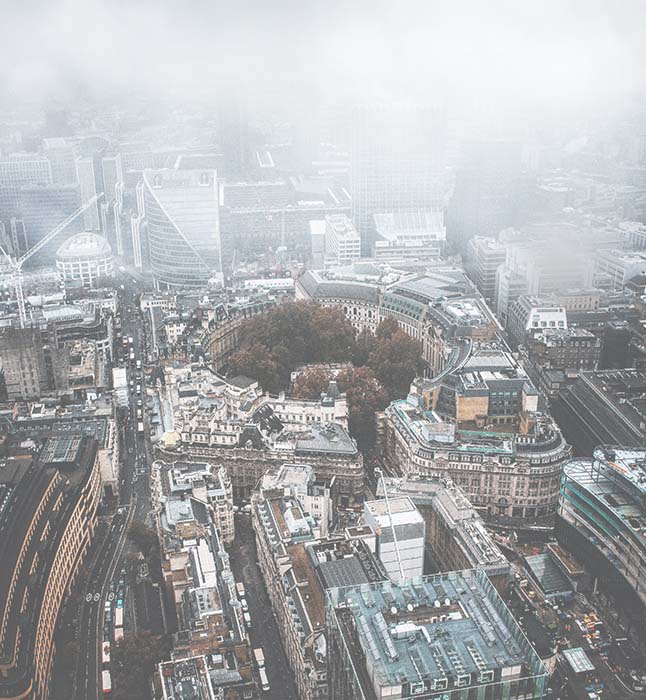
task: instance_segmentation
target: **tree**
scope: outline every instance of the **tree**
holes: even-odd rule
[[[152,550],[159,547],[159,543],[157,534],[155,530],[144,523],[140,521],[133,521],[128,530],[128,536],[140,550],[142,554],[146,557],[150,554]]]
[[[375,337],[371,332],[364,328],[357,336],[353,347],[351,359],[354,366],[359,367],[366,365],[368,361],[369,355],[375,344]]]
[[[114,673],[114,687],[112,695],[114,700],[132,700],[132,698],[144,699],[150,697],[150,681],[153,673],[159,661],[163,659],[167,652],[167,643],[163,637],[156,636],[147,631],[143,631],[136,635],[125,635],[123,639],[116,644],[112,652],[112,657]]]
[[[387,395],[377,380],[372,370],[368,367],[347,368],[337,376],[337,382],[340,390],[346,393],[348,402],[349,422],[350,431],[362,449],[370,448],[375,442],[375,414],[387,405]]]
[[[376,346],[369,356],[368,364],[373,370],[376,377],[386,390],[391,400],[405,397],[408,393],[411,382],[421,369],[421,344],[400,330],[390,333],[390,329],[386,329],[377,340]],[[377,330],[381,329],[385,322],[381,323]]]
[[[375,333],[377,340],[385,340],[391,338],[393,335],[401,330],[397,321],[391,317],[387,317],[381,321],[378,325]]]
[[[305,400],[314,400],[319,399],[321,394],[327,389],[330,379],[329,373],[320,368],[314,368],[305,371],[298,376],[293,384],[292,395],[293,398]]]
[[[265,391],[277,393],[282,385],[282,369],[266,346],[257,343],[249,347],[243,348],[232,355],[229,362],[229,376],[243,375],[257,380]]]

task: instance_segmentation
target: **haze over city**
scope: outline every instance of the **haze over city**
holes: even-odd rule
[[[0,87],[0,700],[646,700],[646,149],[645,4],[639,0],[341,2],[26,0],[2,5]]]

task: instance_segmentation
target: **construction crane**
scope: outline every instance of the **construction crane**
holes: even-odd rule
[[[79,216],[103,197],[103,193],[98,193],[91,198],[60,223],[37,243],[20,257],[11,257],[0,244],[0,250],[13,274],[10,280],[14,287],[18,308],[20,328],[24,328],[26,323],[26,311],[22,283],[22,268],[25,262],[36,254]]]

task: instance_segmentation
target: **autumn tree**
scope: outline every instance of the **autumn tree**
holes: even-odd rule
[[[410,385],[415,376],[421,371],[421,344],[397,327],[397,331],[392,327],[393,319],[387,319],[380,324],[377,329],[377,339],[374,349],[369,353],[368,364],[372,369],[376,377],[386,390],[391,400],[405,397],[408,393]]]
[[[387,405],[387,395],[377,380],[372,370],[368,367],[347,368],[337,376],[337,382],[340,390],[347,395],[350,433],[356,438],[360,448],[365,449],[375,444],[375,414]]]
[[[114,670],[114,686],[112,696],[114,700],[131,700],[135,698],[150,698],[151,679],[157,665],[166,655],[168,644],[163,637],[157,636],[147,631],[143,631],[135,635],[126,634],[114,647],[112,653],[112,666]]]
[[[319,399],[321,394],[327,389],[330,380],[330,376],[328,372],[321,368],[312,368],[301,373],[294,382],[291,394],[293,398],[304,400],[314,400]]]
[[[360,367],[366,365],[368,361],[370,353],[375,344],[375,337],[368,329],[363,329],[356,337],[351,356],[352,364],[356,367]]]

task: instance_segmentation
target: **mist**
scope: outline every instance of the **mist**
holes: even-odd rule
[[[237,85],[259,102],[331,103],[367,99],[399,99],[454,103],[468,110],[478,106],[493,106],[501,112],[528,108],[560,111],[603,102],[608,110],[643,88],[644,47],[640,37],[646,20],[646,6],[640,2],[492,2],[373,2],[259,1],[178,3],[174,2],[81,0],[5,2],[3,14],[3,42],[0,48],[0,97],[5,108],[11,109],[23,103],[72,102],[81,98],[120,103],[143,99],[214,101],[223,86]]]

